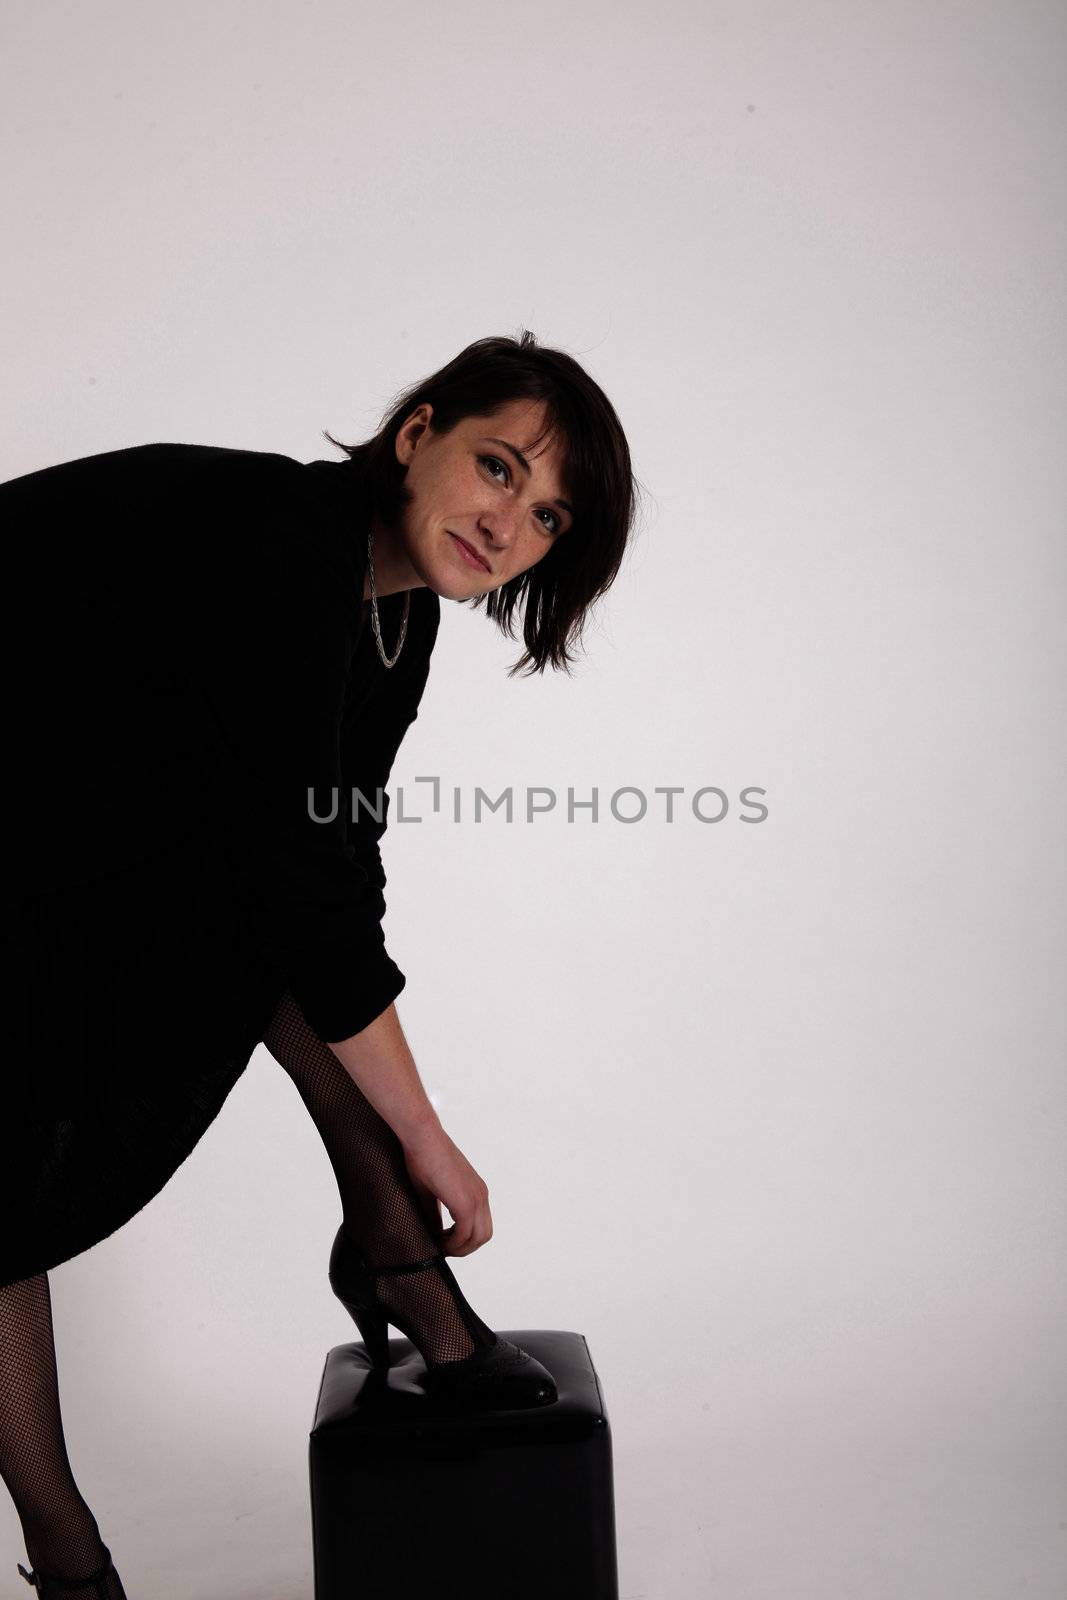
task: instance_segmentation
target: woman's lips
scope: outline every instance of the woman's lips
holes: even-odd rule
[[[487,563],[481,559],[467,543],[449,530],[450,534],[454,541],[461,555],[470,565],[478,570],[485,572],[492,571]]]

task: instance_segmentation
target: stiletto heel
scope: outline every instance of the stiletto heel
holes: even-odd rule
[[[127,1600],[121,1580],[108,1551],[106,1564],[84,1578],[77,1580],[64,1579],[44,1573],[37,1569],[29,1572],[21,1563],[17,1564],[18,1571],[29,1584],[35,1588],[43,1600],[56,1600],[72,1591],[94,1589],[97,1600]]]
[[[388,1319],[383,1311],[368,1301],[357,1301],[358,1287],[353,1284],[344,1293],[334,1290],[356,1325],[374,1368],[383,1371],[388,1369],[390,1362],[388,1339]],[[333,1279],[331,1270],[331,1284]]]
[[[475,1346],[472,1354],[452,1361],[427,1361],[424,1388],[435,1396],[477,1406],[517,1408],[551,1403],[558,1398],[555,1381],[545,1367],[521,1348],[495,1334],[469,1307],[441,1251],[415,1262],[389,1266],[370,1266],[349,1238],[341,1224],[331,1250],[329,1270],[330,1286],[357,1326],[374,1369],[384,1373],[390,1365],[388,1326],[392,1323],[421,1353],[419,1331],[398,1307],[385,1305],[377,1292],[376,1281],[434,1269],[446,1287]]]

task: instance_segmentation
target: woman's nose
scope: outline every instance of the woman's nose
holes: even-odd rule
[[[508,547],[514,540],[517,534],[517,515],[496,507],[492,511],[483,513],[479,520],[479,527],[491,544],[498,549]]]

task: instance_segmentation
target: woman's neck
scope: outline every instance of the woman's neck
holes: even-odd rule
[[[375,593],[379,599],[406,590],[425,587],[425,583],[414,569],[396,533],[375,517],[372,522],[370,531],[373,555]],[[364,584],[364,602],[371,599],[370,564],[368,560]]]

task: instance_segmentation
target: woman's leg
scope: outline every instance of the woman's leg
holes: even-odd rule
[[[104,1566],[109,1555],[99,1535],[97,1522],[78,1489],[70,1467],[61,1419],[49,1280],[44,1272],[0,1288],[0,1476],[9,1490],[19,1516],[31,1565],[53,1576],[76,1579]]]
[[[345,1230],[371,1267],[419,1261],[440,1248],[440,1240],[433,1237],[406,1169],[402,1144],[329,1048],[310,1028],[292,994],[285,992],[262,1042],[292,1078],[314,1121],[328,1153],[340,1190]],[[478,1345],[491,1343],[495,1335],[479,1319],[470,1318],[479,1337],[473,1338],[444,1277],[433,1268],[378,1282],[379,1292],[404,1312],[419,1332],[418,1348],[427,1362],[454,1361],[471,1355]]]

